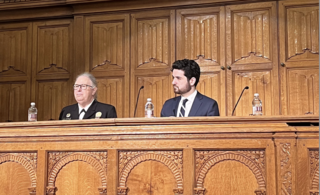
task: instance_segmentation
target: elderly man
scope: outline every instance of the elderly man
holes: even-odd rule
[[[175,61],[172,66],[172,76],[173,80],[172,82],[174,93],[182,95],[177,97],[167,100],[163,106],[161,113],[161,117],[167,117],[174,116],[178,117],[203,116],[219,116],[219,110],[218,105],[216,101],[198,92],[196,88],[200,78],[200,68],[198,64],[193,60],[184,59]]]
[[[74,97],[78,103],[66,107],[62,109],[61,114],[60,112],[59,120],[67,119],[78,119],[83,120],[81,119],[102,118],[117,118],[115,107],[111,105],[101,103],[96,100],[97,86],[96,80],[94,76],[88,73],[83,73],[77,77],[76,81],[73,87],[74,89]]]

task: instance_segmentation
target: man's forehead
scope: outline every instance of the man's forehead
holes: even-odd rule
[[[174,76],[184,76],[184,73],[186,73],[182,70],[177,69],[173,69],[172,74]]]
[[[81,76],[79,77],[78,77],[75,83],[82,84],[91,84],[91,80],[86,76]]]

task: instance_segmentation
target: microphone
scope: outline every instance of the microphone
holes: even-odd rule
[[[137,106],[138,102],[141,89],[145,88],[143,87],[145,86],[141,86],[138,93],[136,104],[134,114],[134,118],[136,114]]]
[[[242,90],[242,92],[233,110],[232,115],[233,116],[235,110],[243,94],[244,90],[249,89],[249,87],[247,86]]]

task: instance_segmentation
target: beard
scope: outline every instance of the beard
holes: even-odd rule
[[[186,93],[190,91],[191,90],[191,86],[188,82],[186,85],[181,88],[179,88],[179,87],[174,85],[173,87],[174,93],[179,94],[181,95]]]

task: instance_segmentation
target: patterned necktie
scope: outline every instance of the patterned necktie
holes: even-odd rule
[[[184,99],[180,109],[179,117],[185,117],[186,103],[188,100],[189,99]]]
[[[85,109],[82,109],[79,115],[79,119],[82,120],[86,112]]]

